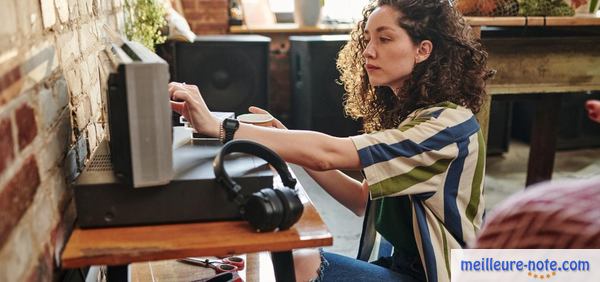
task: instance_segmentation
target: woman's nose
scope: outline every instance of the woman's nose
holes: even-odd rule
[[[369,42],[365,47],[365,48],[362,55],[366,58],[374,58],[375,56],[375,52],[371,44],[371,42]]]

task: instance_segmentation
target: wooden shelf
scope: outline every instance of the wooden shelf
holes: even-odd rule
[[[304,211],[298,223],[288,230],[275,232],[256,233],[246,221],[226,221],[144,226],[87,229],[75,228],[62,254],[61,264],[62,268],[74,268],[92,265],[120,265],[136,262],[172,259],[194,256],[220,256],[268,251],[285,251],[294,249],[330,246],[334,243],[331,234],[312,203],[301,186],[297,185],[300,197],[304,205]]]
[[[282,23],[278,24],[268,25],[246,26],[230,26],[230,33],[244,34],[255,33],[263,34],[276,33],[290,33],[311,34],[334,33],[346,33],[350,31],[354,26],[354,24],[350,24],[330,25],[321,24],[316,26],[299,26],[298,24],[290,23]]]
[[[465,17],[472,26],[488,26],[507,27],[511,26],[515,27],[524,26],[600,26],[600,17],[593,15],[586,16],[584,15],[579,15],[572,17],[523,17],[519,16],[511,17]],[[266,34],[283,33],[306,34],[345,33],[349,32],[355,25],[353,24],[328,25],[322,24],[315,26],[301,26],[291,23],[284,24],[263,25],[253,26],[234,26],[230,27],[230,33],[241,34]]]
[[[466,17],[467,21],[473,26],[512,26],[516,27],[521,26],[600,26],[600,17],[592,15],[588,16],[579,15],[574,17],[520,17],[522,16],[514,17]]]

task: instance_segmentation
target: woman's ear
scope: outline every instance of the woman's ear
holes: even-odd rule
[[[416,63],[419,63],[424,61],[427,60],[431,53],[433,48],[432,42],[429,40],[424,40],[420,42],[418,47],[417,52],[415,59]]]

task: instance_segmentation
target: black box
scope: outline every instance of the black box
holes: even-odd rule
[[[157,54],[167,61],[170,66],[171,80],[190,84],[194,84],[198,86],[208,107],[213,111],[233,111],[237,115],[248,113],[248,107],[254,105],[264,109],[268,109],[269,54],[270,37],[255,35],[205,35],[196,37],[194,42],[177,42],[173,41],[157,46]]]
[[[494,95],[490,97],[492,98],[489,118],[488,137],[486,147],[487,148],[486,153],[489,155],[494,155],[508,152],[511,137],[512,111],[513,103],[509,98],[510,95]]]
[[[298,129],[314,130],[336,136],[345,137],[358,134],[361,127],[361,123],[345,116],[342,101],[345,91],[342,85],[338,84],[339,73],[335,66],[338,53],[350,37],[346,35],[326,35],[324,36],[293,36],[289,38],[290,46],[292,103],[291,107],[293,128]]]
[[[216,140],[191,140],[187,138],[175,143],[173,154],[175,177],[168,185],[140,188],[133,188],[118,180],[112,169],[106,141],[102,142],[89,164],[75,182],[75,198],[78,217],[78,225],[83,228],[98,227],[164,224],[169,223],[210,221],[221,220],[240,220],[239,208],[228,199],[224,188],[215,182],[212,164],[214,158],[222,145]],[[242,193],[249,194],[273,185],[273,174],[266,162],[257,157],[241,154],[233,154],[227,158],[225,166],[229,175],[243,188]]]

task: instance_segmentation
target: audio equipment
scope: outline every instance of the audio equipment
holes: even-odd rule
[[[157,53],[171,65],[171,81],[177,81],[197,85],[209,109],[216,111],[234,112],[238,115],[248,112],[248,107],[252,105],[268,109],[269,51],[270,38],[257,35],[211,35],[209,36],[197,36],[194,42],[169,42],[157,47]]]
[[[303,210],[303,205],[298,196],[295,186],[297,182],[292,176],[285,161],[278,155],[267,147],[251,141],[245,140],[234,140],[225,144],[215,158],[213,163],[213,167],[216,180],[222,187],[226,189],[229,199],[238,205],[243,218],[248,221],[253,228],[260,232],[271,231],[276,229],[283,230],[288,229],[301,218]],[[241,193],[242,187],[229,176],[224,167],[225,157],[230,154],[235,152],[249,154],[263,159],[277,171],[285,187],[279,189],[271,188],[264,188],[250,195],[245,195]]]
[[[111,51],[116,63],[108,78],[108,90],[107,101],[110,148],[112,165],[116,174],[119,178],[130,186],[136,188],[164,185],[170,182],[174,176],[171,150],[172,144],[171,111],[168,100],[167,87],[169,75],[168,64],[149,49],[137,42],[123,40],[121,45],[113,44]]]
[[[338,83],[339,73],[335,66],[338,53],[348,40],[349,35],[326,35],[322,36],[290,36],[290,64],[292,92],[292,128],[313,130],[341,137],[345,137],[358,134],[361,127],[360,122],[345,116],[342,101],[343,96],[345,92],[342,86]]]

